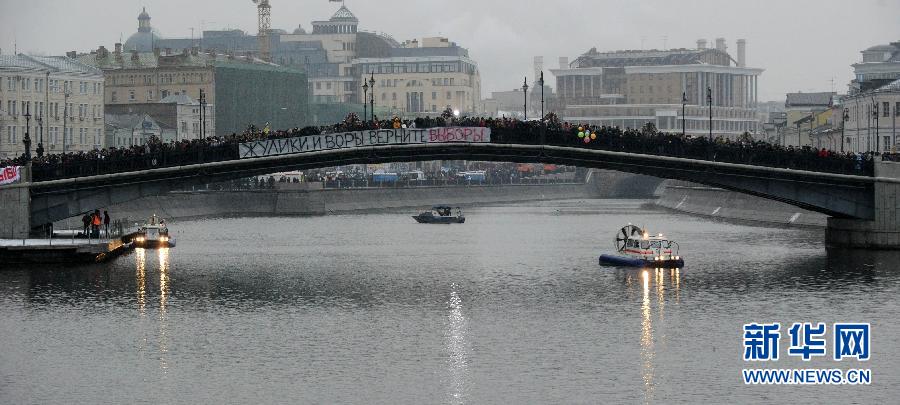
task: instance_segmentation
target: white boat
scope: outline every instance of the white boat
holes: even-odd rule
[[[132,242],[136,248],[147,248],[151,249],[162,248],[171,248],[176,246],[176,242],[175,238],[169,235],[169,231],[164,221],[154,214],[149,219],[145,224],[139,227],[137,231],[132,237]]]
[[[684,260],[679,254],[679,248],[677,243],[668,239],[661,234],[651,235],[645,230],[629,223],[617,233],[614,242],[617,254],[604,254],[599,257],[599,264],[605,264],[623,266],[663,268],[683,268]]]

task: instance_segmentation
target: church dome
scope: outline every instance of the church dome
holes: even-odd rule
[[[138,18],[138,32],[130,36],[124,45],[124,50],[129,51],[135,50],[139,52],[149,52],[153,50],[160,38],[150,24],[151,18],[144,7]]]

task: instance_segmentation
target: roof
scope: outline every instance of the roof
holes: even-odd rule
[[[242,56],[230,56],[223,54],[213,54],[199,52],[195,54],[190,52],[157,56],[152,52],[125,52],[118,54],[104,50],[103,52],[93,52],[89,54],[78,55],[77,59],[84,64],[94,66],[104,70],[135,69],[157,68],[161,66],[176,67],[196,67],[200,68],[217,66],[239,67],[275,70],[284,70],[288,69],[259,59]]]
[[[787,93],[786,98],[785,106],[827,106],[831,104],[833,96],[837,93],[831,92],[818,92],[816,93]]]
[[[177,93],[178,94],[173,94],[166,97],[159,101],[159,103],[166,103],[164,104],[174,103],[180,105],[195,105],[199,104],[193,99],[189,96],[185,94]]]
[[[704,56],[711,54],[725,53],[714,48],[706,49],[643,50],[630,50],[607,52],[598,52],[596,48],[592,48],[586,53],[578,57],[570,66],[581,68],[590,67],[615,67],[669,65],[684,65],[704,63]]]
[[[105,114],[105,126],[122,129],[143,129],[143,122],[147,122],[150,127],[162,127],[159,122],[158,122],[149,115],[144,113],[130,113],[126,114]]]
[[[900,79],[898,79],[888,84],[878,88],[876,91],[900,91]]]
[[[898,48],[892,45],[888,44],[883,44],[879,45],[876,45],[866,49],[864,52],[873,52],[877,51],[886,52],[895,52],[899,49]]]
[[[359,21],[351,11],[347,7],[342,5],[340,9],[338,9],[336,13],[330,18],[330,21],[342,21],[357,22]]]
[[[18,54],[20,55],[0,55],[0,69],[10,69],[32,70],[55,73],[72,73],[102,77],[103,72],[95,67],[81,62],[81,61],[63,56],[33,56]]]

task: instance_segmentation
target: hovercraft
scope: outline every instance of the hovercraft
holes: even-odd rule
[[[685,265],[683,258],[679,256],[679,247],[677,243],[666,238],[661,234],[654,236],[650,235],[647,231],[629,223],[618,231],[615,238],[615,247],[618,254],[604,254],[599,257],[599,264],[621,266],[663,268],[681,268]]]

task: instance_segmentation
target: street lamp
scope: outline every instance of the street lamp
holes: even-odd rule
[[[873,108],[873,115],[876,129],[875,144],[876,147],[875,150],[877,153],[880,149],[879,145],[880,141],[879,132],[879,111],[878,102],[876,102],[874,97],[872,98]]]
[[[527,102],[527,91],[529,87],[527,84],[527,77],[525,77],[522,88],[524,97],[524,120],[527,121],[527,107],[528,109]]]
[[[707,100],[709,108],[709,139],[711,143],[713,141],[712,128],[713,130],[712,111],[712,91],[710,86],[708,86],[707,89]]]
[[[844,108],[842,112],[841,138],[841,151],[843,154],[844,150],[844,144],[845,128],[845,124],[849,119],[849,110],[848,108]]]
[[[200,109],[200,139],[205,139],[205,109],[206,103],[205,92],[200,88],[200,95],[199,99]]]
[[[36,150],[37,155],[39,158],[43,156],[44,150],[42,139],[43,128],[42,125],[43,121],[42,116],[37,116],[36,120],[39,126],[39,142],[37,147]]]
[[[363,103],[364,111],[363,122],[367,121],[368,117],[367,106],[368,108],[368,91],[369,87],[368,84],[364,78],[362,88],[364,90],[364,94]]]
[[[26,162],[31,162],[31,153],[30,148],[31,150],[30,127],[30,120],[32,116],[30,113],[30,106],[29,108],[24,116],[26,119],[26,125],[25,134],[23,139],[23,143],[25,147],[25,154]]]
[[[68,100],[71,94],[71,92],[67,89],[64,94],[64,111],[63,134],[63,154],[66,154],[67,150],[67,144],[66,140],[67,136],[67,131],[68,109]]]
[[[682,113],[682,133],[683,137],[686,137],[686,107],[687,99],[686,92],[683,92],[682,103],[683,110]]]
[[[372,94],[370,100],[370,107],[372,120],[373,124],[375,120],[375,111],[374,107],[375,95],[375,90],[374,92],[375,86],[374,71],[373,71],[370,78],[369,82],[369,86],[372,92]]]
[[[543,121],[545,116],[544,113],[544,82],[543,71],[541,71],[540,74],[539,84],[541,87],[541,120]]]

